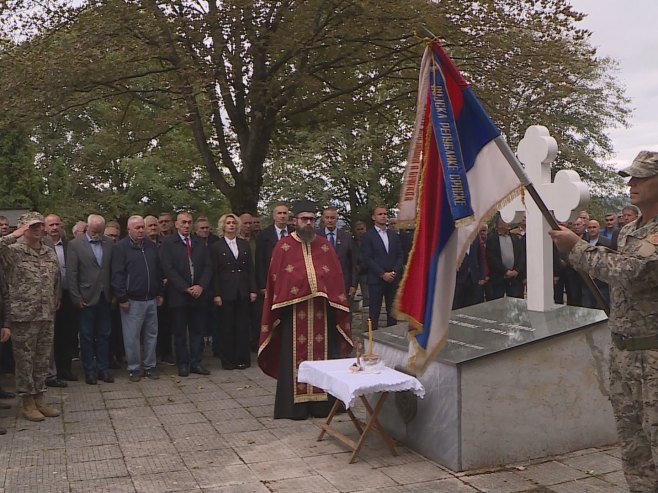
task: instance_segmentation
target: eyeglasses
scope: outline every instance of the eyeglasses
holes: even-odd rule
[[[296,218],[300,221],[305,222],[314,222],[316,218],[314,216],[308,217],[310,216],[299,216]]]

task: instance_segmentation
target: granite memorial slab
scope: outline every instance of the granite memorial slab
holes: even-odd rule
[[[425,456],[457,471],[494,466],[615,443],[616,432],[607,390],[608,374],[607,366],[609,335],[606,316],[602,311],[570,306],[559,306],[552,310],[541,312],[528,310],[524,299],[504,298],[454,311],[451,317],[448,342],[419,379],[426,389],[425,399],[416,401],[417,411],[414,418],[406,423],[392,401],[387,404],[379,420],[391,435]],[[383,357],[387,365],[405,367],[408,355],[407,324],[376,330],[374,337],[374,351]]]

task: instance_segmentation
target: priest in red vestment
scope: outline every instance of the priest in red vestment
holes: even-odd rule
[[[268,274],[262,317],[258,356],[258,364],[265,373],[277,379],[274,419],[302,419],[327,416],[334,400],[320,389],[297,381],[297,374],[300,362],[348,357],[352,350],[349,304],[345,291],[341,267],[335,251],[326,239],[315,234],[316,207],[311,201],[304,200],[293,204],[296,231],[278,241],[274,248]]]

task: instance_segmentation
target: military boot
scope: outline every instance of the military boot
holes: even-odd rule
[[[34,396],[34,400],[37,410],[46,417],[56,417],[60,415],[60,412],[55,408],[49,405],[45,401],[43,392]]]
[[[22,395],[22,411],[23,415],[27,420],[36,422],[41,421],[45,419],[44,415],[37,409],[35,403],[33,395]]]

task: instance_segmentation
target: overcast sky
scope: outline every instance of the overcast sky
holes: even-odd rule
[[[614,161],[619,168],[629,164],[640,150],[658,150],[658,80],[658,29],[656,22],[658,15],[658,0],[570,0],[575,9],[588,15],[581,25],[592,32],[591,42],[599,51],[601,55],[612,57],[619,62],[618,79],[626,86],[626,95],[630,98],[633,111],[628,129],[621,128],[609,130],[616,153]]]

